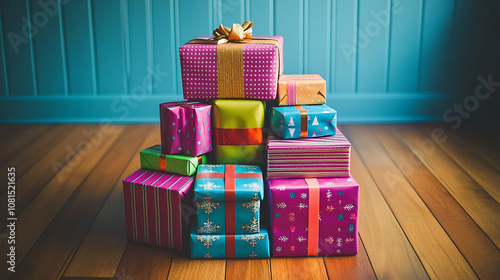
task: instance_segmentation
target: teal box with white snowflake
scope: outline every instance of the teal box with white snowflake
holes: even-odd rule
[[[196,232],[199,234],[221,234],[244,233],[259,233],[260,229],[260,203],[264,196],[264,190],[262,172],[259,166],[255,165],[214,165],[206,164],[204,165],[199,165],[194,190],[194,195],[197,218],[197,227]]]
[[[192,230],[190,243],[191,245],[191,258],[270,258],[270,245],[268,233],[266,229],[262,228],[259,233],[249,234],[219,234],[213,235],[197,234],[195,229]]]

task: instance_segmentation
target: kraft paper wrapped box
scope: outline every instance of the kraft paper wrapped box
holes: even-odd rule
[[[225,164],[229,163],[234,164],[262,164],[264,159],[263,132],[265,108],[265,103],[257,100],[239,100],[219,99],[214,101],[213,105],[214,115],[213,123],[214,129],[214,143],[215,158],[217,163]]]
[[[282,138],[287,139],[314,137],[333,135],[336,133],[337,123],[337,111],[324,104],[323,103],[322,105],[302,105],[293,106],[275,107],[272,109],[270,118],[271,124],[271,128],[276,135]]]
[[[163,152],[167,154],[182,154],[190,156],[198,156],[212,151],[211,126],[211,105],[201,104],[203,103],[180,101],[182,102],[169,102],[160,104],[160,117],[161,143]]]
[[[255,165],[199,165],[194,190],[194,196],[197,220],[197,234],[203,234],[259,233],[260,228],[260,202],[264,196],[263,179],[260,167]]]
[[[278,78],[283,69],[283,59],[282,55],[283,45],[283,38],[279,36],[269,36],[267,37],[255,37],[236,42],[219,43],[212,38],[206,37],[197,37],[179,48],[184,98],[191,99],[243,98],[248,99],[275,100],[276,96]]]
[[[271,249],[273,257],[294,256],[339,255],[353,255],[358,253],[358,217],[359,185],[352,177],[342,178],[272,179],[268,180],[271,225],[272,229]]]
[[[140,151],[140,156],[141,168],[151,169],[153,170],[162,171],[188,176],[190,176],[196,173],[197,168],[199,164],[203,164],[207,163],[206,155],[203,155],[195,157],[182,155],[167,155],[162,152],[162,148],[160,145],[156,145]]]
[[[123,184],[127,237],[128,240],[172,249],[181,250],[184,246],[188,244],[188,237],[189,227],[191,223],[190,216],[182,215],[182,211],[186,209],[191,209],[190,201],[192,201],[192,187],[194,183],[194,177],[184,176],[141,168],[123,180]]]
[[[311,75],[281,75],[278,82],[278,106],[304,105],[321,104],[326,104],[326,81],[321,76],[316,74]]]
[[[191,233],[191,258],[270,258],[269,236],[266,229],[261,229],[260,233],[250,234],[230,234],[208,235],[199,235],[194,229]]]
[[[287,139],[282,139],[272,136],[268,137],[267,142],[267,178],[273,179],[280,178],[299,178],[322,177],[350,177],[350,157],[351,145],[338,128],[336,134],[332,136],[327,136],[315,138]]]

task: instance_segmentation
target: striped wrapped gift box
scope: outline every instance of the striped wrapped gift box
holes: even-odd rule
[[[183,205],[192,201],[192,192],[188,193],[194,184],[194,178],[192,177],[145,169],[141,168],[123,180],[125,210],[127,234],[127,240],[179,250],[183,249],[183,243],[188,244],[189,240],[188,216],[182,216],[182,210],[187,208]]]
[[[334,136],[329,136],[314,138],[291,139],[283,140],[272,136],[267,139],[267,176],[269,179],[282,178],[293,178],[346,177],[350,177],[350,157],[351,145],[339,129]]]

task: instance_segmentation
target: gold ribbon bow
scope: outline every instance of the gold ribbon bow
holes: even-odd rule
[[[218,28],[213,31],[214,39],[221,43],[225,43],[229,41],[241,41],[245,39],[249,39],[252,38],[252,28],[253,24],[251,21],[247,21],[241,25],[234,22],[231,29],[222,25],[222,23]]]

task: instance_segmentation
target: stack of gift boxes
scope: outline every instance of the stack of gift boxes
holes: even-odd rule
[[[278,36],[251,37],[252,23],[246,22],[231,28],[222,26],[214,31],[214,37],[198,37],[180,47],[180,56],[184,97],[190,101],[171,102],[160,104],[161,145],[151,147],[140,152],[141,168],[123,181],[127,234],[128,240],[180,250],[189,246],[192,258],[262,258],[274,256],[352,255],[357,253],[358,203],[359,186],[350,175],[350,143],[337,128],[337,112],[326,105],[326,82],[318,75],[283,75],[283,38]],[[264,220],[268,220],[269,232],[262,225]]]

